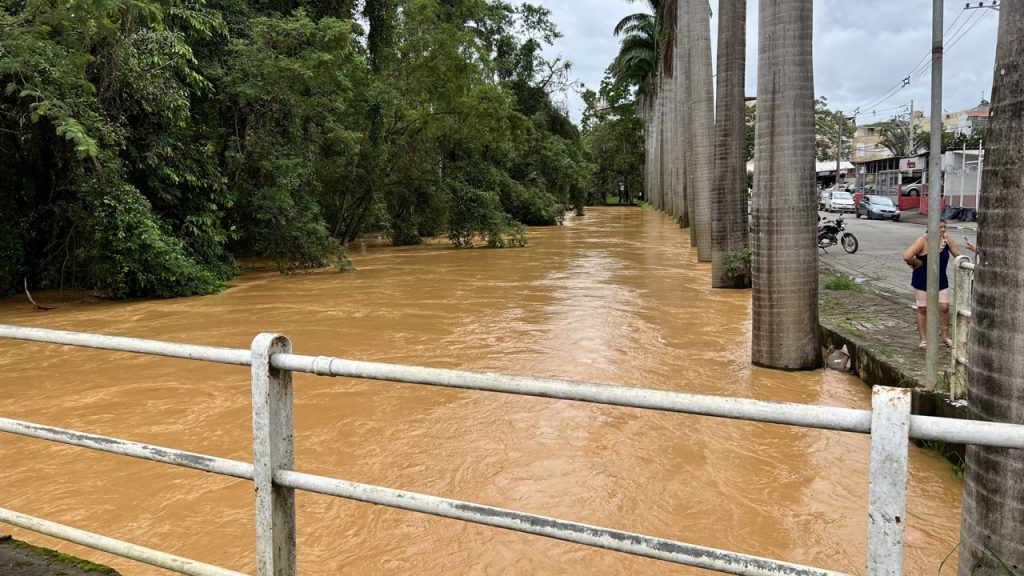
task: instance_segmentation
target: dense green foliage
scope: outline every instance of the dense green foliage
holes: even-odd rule
[[[0,219],[0,296],[18,289],[25,278],[32,287],[80,286],[118,297],[171,296],[214,292],[234,274],[236,257],[270,258],[285,272],[333,263],[346,268],[344,246],[362,232],[383,232],[396,244],[418,243],[423,236],[448,235],[455,245],[522,245],[522,224],[554,224],[566,205],[582,205],[592,171],[577,130],[550,97],[569,65],[541,58],[541,47],[559,37],[545,9],[493,0],[67,0],[0,0]]]
[[[630,91],[630,85],[625,82],[613,80],[610,70],[598,92],[587,91],[582,95],[586,105],[583,119],[584,142],[597,168],[593,178],[593,197],[589,203],[603,203],[606,197],[616,197],[620,203],[629,203],[642,196],[644,153],[643,122],[637,115]]]
[[[815,137],[816,161],[835,161],[841,133],[843,150],[843,158],[849,158],[852,150],[852,141],[856,129],[854,125],[849,119],[844,117],[842,111],[829,109],[827,97],[817,97],[815,101]],[[753,159],[757,107],[755,103],[749,103],[745,109],[747,132],[747,160]]]

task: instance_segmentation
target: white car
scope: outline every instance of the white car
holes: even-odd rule
[[[832,191],[825,203],[825,210],[828,212],[856,212],[856,207],[852,195],[848,192],[844,191]]]

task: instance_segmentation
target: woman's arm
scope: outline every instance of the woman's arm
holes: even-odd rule
[[[948,233],[943,236],[949,248],[951,253],[954,257],[958,257],[962,255],[962,253],[959,247],[950,235]]]
[[[925,247],[924,243],[925,241],[923,237],[919,237],[903,254],[904,261],[912,268],[917,268],[923,264],[921,260],[917,257]]]

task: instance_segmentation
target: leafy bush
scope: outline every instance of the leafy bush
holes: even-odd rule
[[[751,275],[752,255],[750,249],[744,249],[736,252],[725,254],[723,260],[723,266],[725,274],[730,278],[737,279],[745,279],[745,284],[749,287]]]
[[[134,187],[125,184],[105,194],[96,193],[90,212],[90,274],[93,286],[116,298],[153,297],[170,297],[213,293],[223,288],[223,283],[212,274],[187,256],[182,241],[166,234],[159,224],[148,201]]]
[[[541,188],[512,182],[510,198],[508,204],[508,212],[515,219],[527,225],[554,225],[562,210],[562,204]]]
[[[516,222],[503,211],[498,197],[496,193],[456,182],[451,185],[451,201],[449,219],[449,238],[453,245],[460,247],[473,247],[476,237],[484,237],[488,247],[526,246],[526,239],[522,224]]]

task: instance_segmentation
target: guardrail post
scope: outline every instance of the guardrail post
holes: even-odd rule
[[[872,576],[901,576],[903,572],[905,512],[906,504],[911,394],[910,389],[874,386],[872,397],[871,447],[868,528],[867,575]]]
[[[291,371],[274,369],[269,365],[272,354],[291,352],[291,343],[286,336],[261,332],[253,341],[251,351],[254,457],[254,480],[256,495],[256,547],[258,576],[296,576],[296,534],[294,489],[273,484],[273,473],[278,470],[291,470],[294,464],[294,447],[292,394],[292,375]]]
[[[953,342],[951,353],[950,392],[950,400],[966,399],[968,387],[968,345],[971,322],[971,304],[973,288],[974,266],[969,257],[962,255],[955,259],[954,268],[954,278],[950,311],[951,335]]]

